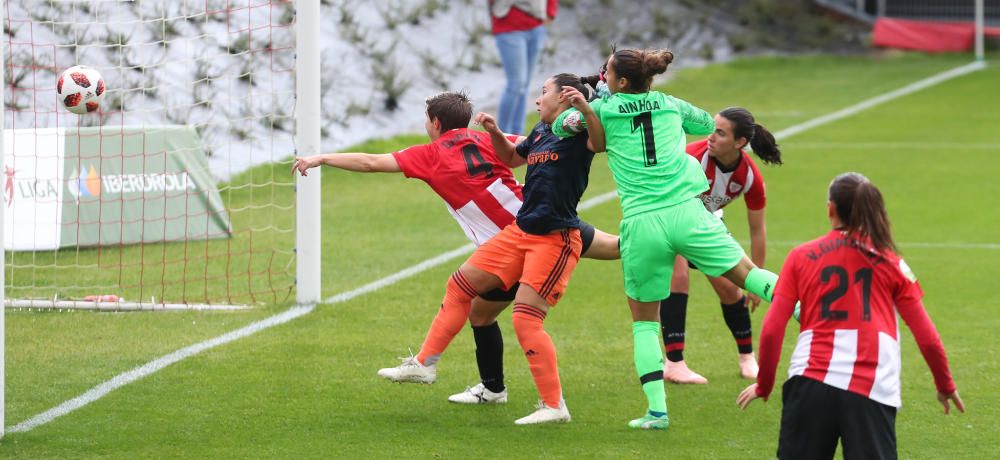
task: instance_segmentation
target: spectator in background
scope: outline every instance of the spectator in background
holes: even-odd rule
[[[506,85],[499,103],[497,121],[501,131],[511,134],[523,134],[526,111],[526,101],[533,71],[546,36],[546,26],[555,18],[558,6],[557,0],[489,0],[492,30],[504,69],[506,80]]]

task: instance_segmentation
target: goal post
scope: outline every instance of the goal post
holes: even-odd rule
[[[321,132],[321,75],[320,2],[313,0],[297,0],[296,81],[296,139],[295,154],[302,156],[320,154]],[[296,174],[296,302],[301,305],[318,303],[321,299],[321,168],[315,168],[307,177]]]
[[[0,442],[5,434],[5,395],[6,377],[5,373],[6,363],[5,345],[6,341],[6,323],[5,290],[6,254],[4,236],[5,221],[4,223],[5,207],[0,201]],[[4,136],[6,107],[4,102],[6,98],[5,61],[6,54],[4,40],[0,39],[0,149],[4,148]],[[6,2],[0,0],[0,22],[6,23]],[[4,170],[4,155],[0,153],[0,171]]]
[[[984,61],[985,57],[985,0],[975,0],[974,22],[975,34],[974,52],[977,61]]]

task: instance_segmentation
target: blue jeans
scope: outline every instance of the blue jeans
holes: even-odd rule
[[[526,111],[526,102],[531,79],[538,55],[543,46],[546,34],[546,29],[543,25],[533,29],[499,34],[495,36],[497,46],[504,69],[506,80],[506,86],[499,102],[498,115],[498,124],[500,129],[506,133],[513,134],[523,134]]]

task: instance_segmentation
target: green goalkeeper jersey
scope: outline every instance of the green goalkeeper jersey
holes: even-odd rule
[[[713,116],[683,100],[655,91],[635,94],[620,93],[595,101],[591,104],[604,128],[609,165],[616,183],[624,217],[670,206],[699,195],[708,189],[708,182],[702,169],[696,160],[685,152],[686,139],[685,133],[699,135],[711,134],[715,128]],[[559,115],[553,124],[553,132],[560,137],[568,137],[586,129],[582,114],[572,108]]]

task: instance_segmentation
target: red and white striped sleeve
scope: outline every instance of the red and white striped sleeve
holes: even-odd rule
[[[744,152],[743,154],[751,172],[753,179],[751,186],[744,195],[747,209],[752,210],[760,210],[765,208],[766,204],[766,189],[764,179],[756,165]]]

